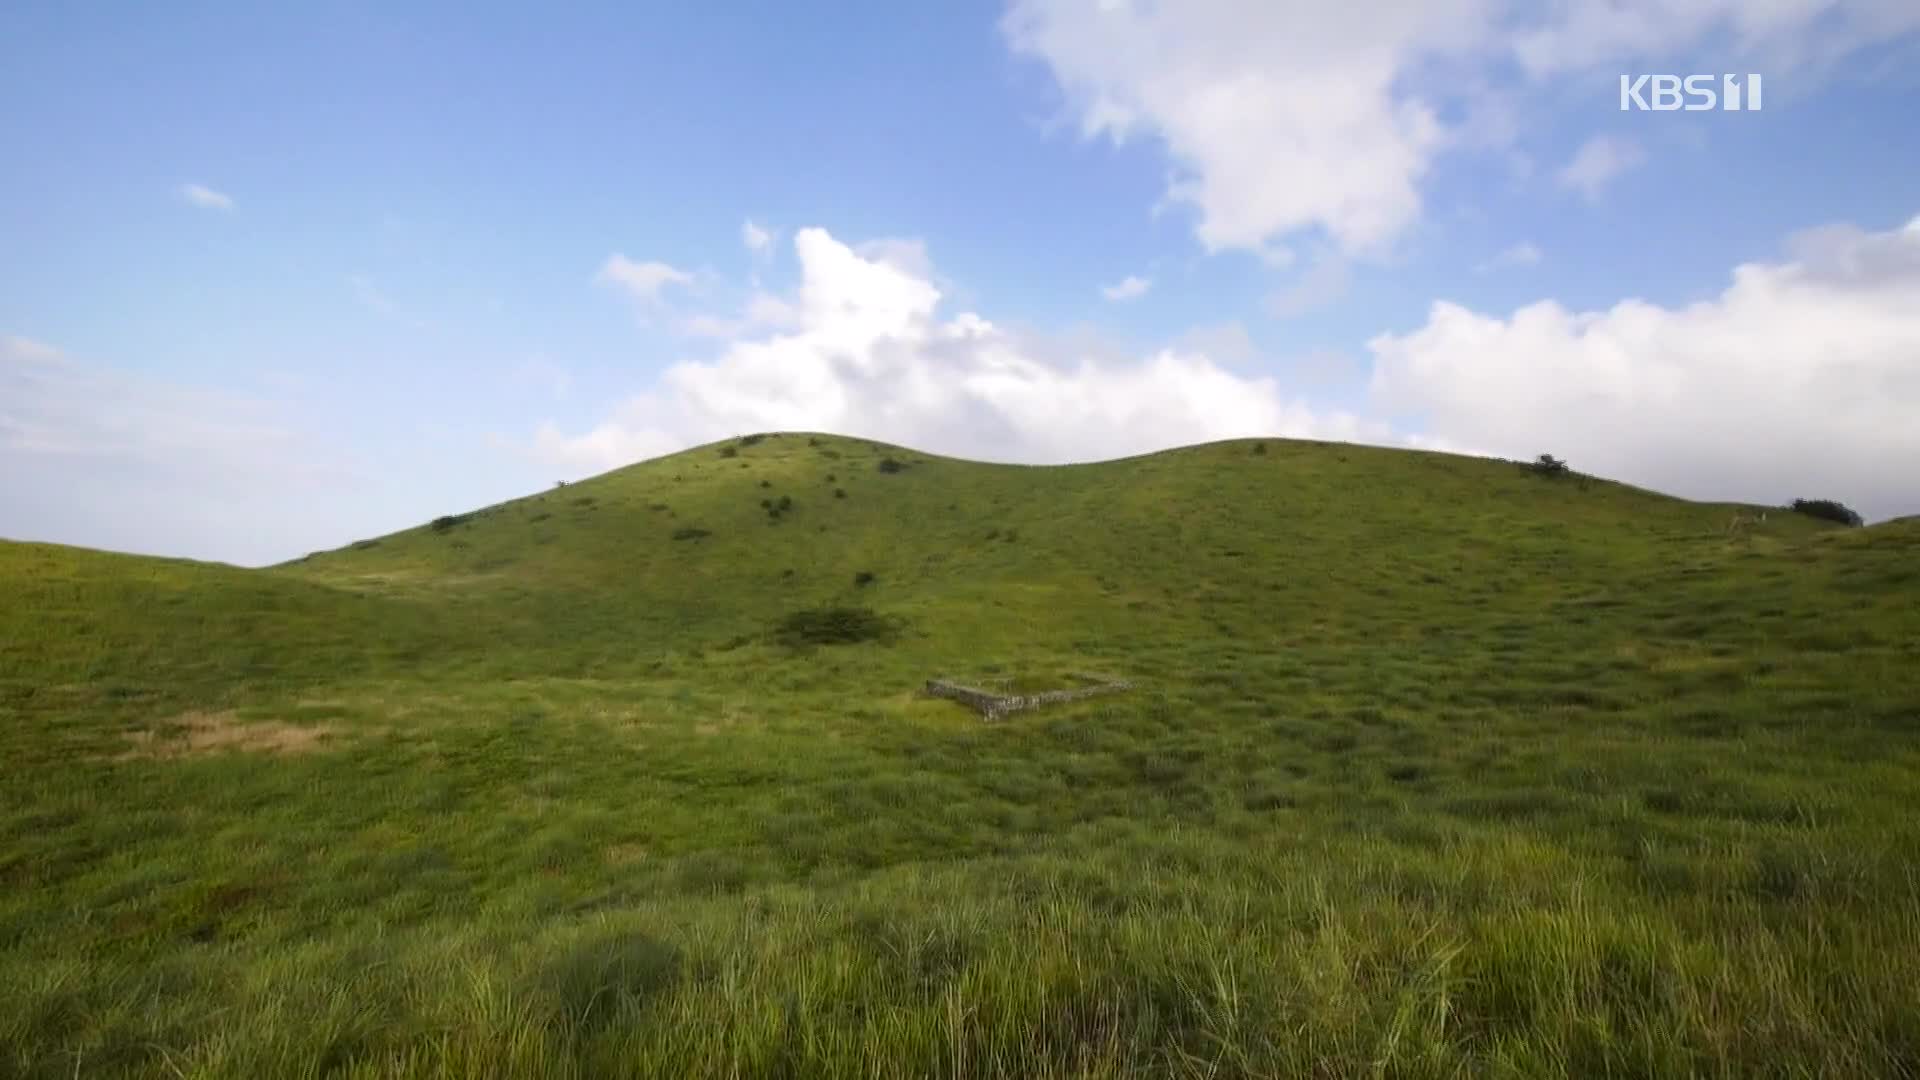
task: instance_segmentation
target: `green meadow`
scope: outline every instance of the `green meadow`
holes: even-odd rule
[[[13,542],[0,552],[0,1077],[653,1076],[1915,1076],[1920,1054],[1920,519],[1850,529],[1786,511],[1688,502],[1593,477],[1537,475],[1511,462],[1287,440],[1224,442],[1107,463],[1047,468],[970,463],[847,438],[788,433],[718,443],[467,513],[260,570]],[[1039,690],[1090,677],[1130,679],[1132,691],[986,721],[960,704],[919,693],[930,677]]]

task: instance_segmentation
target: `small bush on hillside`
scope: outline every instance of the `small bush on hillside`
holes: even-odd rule
[[[738,448],[732,445],[728,445],[720,448],[718,452],[719,456],[726,458],[733,458],[738,456]]]
[[[782,644],[792,647],[849,644],[865,641],[886,641],[892,636],[893,627],[888,620],[866,607],[839,606],[795,611],[783,618],[776,628],[774,638]]]
[[[469,520],[470,515],[464,514],[457,515],[445,515],[435,518],[430,524],[430,528],[436,532],[444,533]]]
[[[1266,443],[1260,442],[1254,444],[1252,448],[1252,453],[1256,455],[1265,455],[1267,451]]]
[[[1565,460],[1555,458],[1551,455],[1542,453],[1535,461],[1522,465],[1525,469],[1537,475],[1556,477],[1566,475],[1570,470]]]
[[[1817,518],[1842,524],[1851,527],[1861,527],[1864,523],[1862,516],[1840,502],[1822,499],[1794,499],[1789,508],[1793,511]]]
[[[879,472],[890,474],[902,472],[907,468],[905,464],[889,456],[881,459],[877,466]]]
[[[760,505],[764,510],[772,511],[773,507],[772,499],[764,498],[760,501]]]
[[[675,530],[670,536],[674,541],[698,540],[711,535],[710,531],[703,528],[692,526],[686,526]]]
[[[793,507],[793,502],[790,496],[782,495],[776,504],[779,511],[784,512],[789,510]]]
[[[757,433],[743,436],[738,440],[738,445],[742,447],[751,447],[766,439],[765,433]]]
[[[873,572],[864,570],[856,573],[854,577],[854,585],[863,587],[871,584],[876,580],[876,576]]]
[[[834,492],[834,497],[840,499],[845,499],[847,496],[846,490],[837,487]]]

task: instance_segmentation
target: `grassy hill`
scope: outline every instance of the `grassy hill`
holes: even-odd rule
[[[1920,1062],[1920,520],[1850,530],[1786,512],[1728,531],[1741,506],[1687,502],[1593,478],[1536,476],[1509,463],[1334,444],[1243,440],[1072,468],[982,465],[836,437],[783,434],[728,441],[260,571],[0,542],[0,1075],[1281,1075],[1914,1074]],[[1132,679],[1134,691],[986,723],[960,705],[916,693],[929,677],[1051,686],[1078,672]],[[854,645],[797,645],[779,629],[796,611],[869,608],[889,633]]]

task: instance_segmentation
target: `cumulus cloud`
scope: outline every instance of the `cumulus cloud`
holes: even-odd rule
[[[1624,173],[1645,163],[1647,154],[1634,140],[1615,136],[1601,135],[1590,138],[1580,146],[1569,162],[1558,171],[1557,180],[1562,186],[1576,191],[1590,201],[1597,200],[1611,182]]]
[[[232,198],[224,193],[196,183],[188,183],[179,187],[179,196],[192,205],[204,209],[231,210],[235,206]]]
[[[1124,302],[1138,298],[1146,294],[1152,287],[1152,280],[1135,275],[1128,275],[1115,284],[1101,287],[1100,291],[1104,298],[1111,302]]]
[[[1249,250],[1278,261],[1301,234],[1325,237],[1347,255],[1372,256],[1387,250],[1423,213],[1423,185],[1439,155],[1450,149],[1509,152],[1525,125],[1511,103],[1542,80],[1586,78],[1633,60],[1672,60],[1711,43],[1716,70],[1759,61],[1773,74],[1822,63],[1920,27],[1920,6],[1909,0],[1582,0],[1530,5],[1497,0],[1357,0],[1332,6],[1316,0],[1011,0],[1001,27],[1010,49],[1046,65],[1083,137],[1152,142],[1164,150],[1173,167],[1166,198],[1194,209],[1196,237],[1208,251]]]
[[[1521,458],[1549,451],[1588,471],[1695,498],[1780,503],[1795,497],[1838,498],[1874,518],[1920,510],[1920,481],[1911,465],[1920,461],[1920,231],[1909,228],[1877,233],[1840,225],[1795,236],[1784,261],[1741,265],[1724,291],[1707,301],[1676,309],[1628,299],[1601,311],[1574,312],[1552,301],[1535,302],[1503,318],[1437,302],[1419,330],[1374,338],[1371,392],[1376,408],[1419,417],[1438,436]]]
[[[1910,224],[1880,233],[1837,225],[1796,235],[1779,261],[1739,266],[1721,295],[1686,307],[1664,307],[1636,299],[1585,313],[1546,299],[1502,317],[1438,301],[1419,328],[1370,340],[1371,372],[1352,354],[1322,350],[1248,370],[1253,345],[1238,325],[1198,329],[1168,347],[1134,352],[1108,344],[1021,333],[970,312],[944,315],[935,283],[810,228],[793,238],[802,280],[782,304],[789,322],[725,339],[710,357],[678,363],[586,430],[538,429],[532,448],[547,460],[585,473],[755,430],[825,430],[881,439],[966,457],[1039,463],[1091,460],[1225,437],[1272,435],[1353,441],[1525,458],[1549,451],[1588,471],[1692,498],[1779,503],[1795,497],[1839,498],[1875,518],[1920,510],[1920,487],[1902,464],[1920,457],[1920,228]],[[1310,395],[1325,391],[1357,402],[1352,411],[1324,407]]]
[[[709,359],[682,362],[665,371],[655,385],[617,406],[603,422],[575,435],[547,425],[536,433],[533,449],[546,460],[587,472],[743,432],[765,430],[829,430],[977,458],[1034,462],[1089,460],[1224,437],[1270,435],[1394,442],[1389,427],[1288,397],[1273,379],[1234,373],[1189,344],[1136,355],[1016,333],[968,311],[945,317],[931,271],[909,269],[899,247],[852,246],[811,227],[793,238],[801,282],[786,303],[789,327],[733,339]]]
[[[663,289],[669,285],[685,286],[692,283],[693,275],[663,262],[654,261],[638,262],[616,252],[607,258],[596,276],[596,281],[618,288],[637,301],[650,304],[658,300]]]

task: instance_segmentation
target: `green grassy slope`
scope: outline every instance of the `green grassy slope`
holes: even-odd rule
[[[1735,506],[1691,503],[1598,480],[1537,478],[1507,463],[1331,444],[1238,441],[1067,469],[980,465],[840,438],[786,434],[705,447],[446,521],[259,571],[0,543],[0,1020],[0,1073],[264,1075],[318,1067],[367,1074],[978,1074],[1812,1072],[1889,1076],[1920,1068],[1920,829],[1908,811],[1920,794],[1920,521],[1850,531],[1784,512],[1729,536]],[[1074,670],[1131,677],[1135,692],[985,724],[958,706],[913,693],[929,676],[1052,678]],[[770,635],[786,613],[827,604],[869,605],[900,627],[892,641],[794,651]]]

